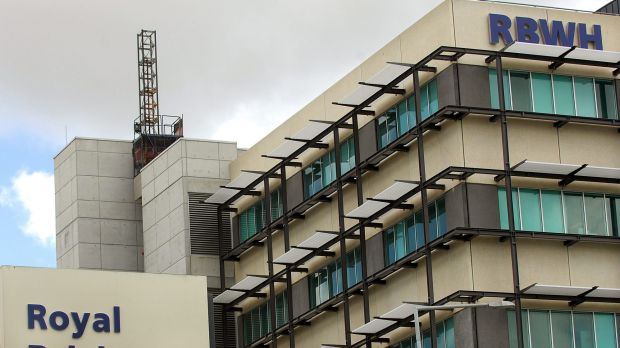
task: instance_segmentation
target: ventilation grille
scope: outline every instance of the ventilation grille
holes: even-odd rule
[[[226,337],[224,337],[222,317],[223,310],[221,305],[213,305],[213,298],[223,292],[219,289],[208,288],[209,305],[210,333],[214,335],[210,338],[211,344],[211,348],[236,348],[236,332],[235,317],[232,312],[228,312],[226,316],[227,328]]]
[[[220,255],[220,250],[217,217],[217,206],[203,203],[211,194],[189,192],[190,237],[192,254],[211,255]],[[231,249],[231,234],[230,213],[224,212],[222,216],[223,241],[224,253]]]

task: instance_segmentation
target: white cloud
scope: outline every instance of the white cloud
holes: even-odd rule
[[[42,244],[47,246],[51,245],[54,240],[55,234],[55,213],[54,206],[55,202],[54,193],[54,180],[53,175],[45,172],[37,171],[32,172],[20,171],[12,180],[12,185],[10,189],[0,188],[0,204],[6,199],[7,205],[18,206],[25,211],[28,220],[20,226],[21,231],[25,234],[34,238]]]
[[[11,196],[10,191],[11,191],[9,188],[5,187],[0,187],[0,206],[11,206],[12,204]]]

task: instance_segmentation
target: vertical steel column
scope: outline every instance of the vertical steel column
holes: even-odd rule
[[[283,162],[280,168],[280,179],[281,183],[280,190],[282,205],[282,211],[284,242],[285,252],[290,251],[290,241],[288,221],[288,211],[286,166]],[[287,266],[286,277],[287,303],[289,342],[289,348],[295,348],[294,327],[292,323],[293,317],[292,278],[291,280],[292,274],[290,268]]]
[[[508,134],[508,130],[505,101],[503,75],[502,59],[500,55],[496,55],[496,70],[500,109],[500,120],[505,179],[504,179],[506,194],[509,230],[511,237],[511,245],[510,243],[514,291],[515,295],[515,313],[517,333],[517,338],[518,348],[524,348],[521,308],[521,301],[519,273],[516,232],[514,221],[514,210],[512,198],[512,190],[511,169],[509,153]]]
[[[272,278],[274,274],[273,257],[273,247],[272,228],[267,228],[267,241],[268,263],[268,274],[270,279],[269,284],[269,308],[271,331],[272,340],[271,345],[273,347],[277,347],[276,323],[275,290],[274,282]],[[271,198],[269,180],[269,176],[265,176],[264,181],[264,194],[263,215],[264,213],[263,222],[264,226],[269,226],[271,222]]]
[[[350,314],[348,292],[346,242],[346,238],[340,238],[341,265],[342,281],[343,286],[342,290],[345,325],[345,337],[346,347],[351,346],[351,333]],[[334,130],[334,146],[336,166],[336,177],[339,223],[339,233],[341,237],[345,231],[344,194],[341,180],[340,151],[339,129],[336,127]]]
[[[425,187],[426,182],[425,161],[422,123],[419,72],[418,68],[414,68],[413,74],[413,78],[415,101],[417,132],[418,159],[421,190],[421,198],[423,209],[423,225],[425,244],[425,258],[427,278],[427,288],[428,296],[427,301],[430,306],[434,303],[434,292],[430,240],[429,217],[427,190]],[[430,320],[431,340],[432,348],[437,348],[437,333],[435,325],[436,319],[434,310],[429,312]]]
[[[223,257],[225,253],[224,246],[224,238],[222,226],[223,226],[222,219],[222,206],[218,204],[216,213],[217,221],[217,227],[219,238],[218,242],[220,258],[220,289],[223,293],[226,289],[225,264],[224,258]],[[225,305],[221,305],[222,307],[221,314],[222,312],[222,331],[225,347],[228,346],[227,339],[226,341],[228,329],[227,317]]]
[[[352,115],[353,134],[355,161],[355,172],[357,200],[358,206],[363,204],[363,194],[362,175],[360,165],[361,158],[360,157],[360,148],[359,127],[358,114]],[[368,284],[366,280],[368,276],[366,252],[365,226],[361,225],[359,230],[360,238],[360,251],[362,263],[362,280],[363,278],[362,286],[363,296],[364,318],[364,323],[370,322],[369,295]],[[371,341],[367,337],[366,342],[366,347],[371,348]]]

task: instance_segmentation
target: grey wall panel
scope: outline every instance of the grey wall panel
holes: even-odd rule
[[[239,220],[238,216],[234,216],[231,220],[232,229],[232,233],[233,245],[237,246],[240,242],[239,227]]]
[[[295,318],[309,310],[309,292],[308,277],[304,277],[299,281],[293,284],[292,289],[293,315]]]
[[[291,177],[286,181],[287,187],[286,186],[287,196],[287,201],[288,209],[291,209],[303,202],[303,175],[302,170]]]
[[[615,81],[615,85],[617,104],[617,108],[619,111],[620,114],[620,80],[616,79]]]
[[[469,308],[458,312],[454,317],[454,321],[455,343],[456,347],[461,348],[476,348],[475,326],[474,324],[475,320],[474,313],[473,309]]]
[[[378,234],[370,238],[366,242],[366,257],[368,270],[367,272],[369,276],[384,268],[384,262],[383,233],[378,233]]]
[[[491,107],[490,87],[488,73],[488,68],[483,66],[463,65],[458,65],[458,86],[460,98],[460,105],[476,107]]]
[[[478,348],[509,348],[508,320],[506,310],[486,307],[476,308],[475,315],[477,332]]]
[[[480,184],[467,184],[467,195],[469,218],[470,227],[477,228],[500,228],[498,191],[497,186]]]
[[[453,64],[438,74],[437,78],[438,100],[438,104],[440,109],[445,106],[452,105],[459,105],[459,101],[457,91],[457,81],[458,75],[457,70],[457,66]]]
[[[359,132],[360,152],[360,161],[364,161],[372,155],[377,152],[376,124],[374,120],[360,128]]]
[[[458,227],[469,227],[466,201],[466,184],[459,184],[459,185],[448,191],[445,196],[445,200],[447,220],[447,230],[449,231]]]
[[[244,337],[243,316],[239,315],[236,320],[237,324],[237,332],[236,343],[238,348],[244,347],[245,346]]]

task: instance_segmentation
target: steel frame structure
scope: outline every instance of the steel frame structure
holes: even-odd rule
[[[263,246],[265,238],[268,250],[269,276],[255,290],[270,286],[270,308],[274,309],[274,282],[286,282],[288,313],[288,324],[276,329],[273,315],[270,335],[253,343],[250,347],[277,345],[278,335],[289,335],[289,346],[295,347],[294,327],[309,325],[312,318],[325,311],[338,310],[338,306],[343,305],[346,330],[345,335],[346,347],[370,346],[373,341],[386,342],[381,336],[388,332],[368,336],[357,342],[351,342],[350,319],[348,304],[350,296],[362,294],[365,322],[369,322],[368,287],[385,283],[385,278],[401,269],[417,266],[416,260],[426,258],[428,305],[443,303],[461,298],[470,301],[475,297],[457,297],[435,301],[433,290],[431,252],[437,249],[449,249],[449,243],[460,240],[469,240],[477,236],[491,236],[510,241],[514,292],[497,295],[515,300],[518,346],[522,348],[521,298],[531,298],[523,295],[519,280],[517,238],[535,238],[561,240],[568,246],[580,241],[620,243],[618,238],[537,233],[524,233],[515,229],[512,200],[507,200],[509,228],[504,230],[461,228],[449,232],[437,240],[430,241],[427,191],[444,189],[438,182],[444,179],[466,180],[470,175],[493,175],[497,181],[503,180],[507,193],[512,191],[512,177],[523,176],[545,179],[566,180],[565,176],[513,171],[509,155],[508,132],[508,118],[515,117],[553,122],[555,128],[570,123],[608,126],[620,129],[619,121],[510,111],[506,110],[503,89],[503,58],[549,62],[552,67],[569,64],[611,68],[616,75],[620,68],[620,61],[616,64],[488,50],[442,46],[415,64],[393,63],[409,66],[407,70],[359,105],[343,105],[351,107],[350,111],[286,158],[281,158],[279,163],[218,207],[218,223],[220,233],[231,233],[222,229],[222,211],[236,211],[230,206],[244,195],[256,195],[255,187],[263,185],[265,203],[269,206],[269,178],[281,180],[284,214],[273,222],[269,217],[264,230],[226,252],[220,242],[220,277],[222,290],[226,289],[224,267],[225,261],[238,261],[241,254],[251,247]],[[502,141],[503,169],[450,167],[431,178],[426,179],[423,143],[425,132],[441,130],[441,123],[447,120],[460,119],[471,114],[487,116],[491,122],[499,121]],[[485,56],[487,64],[496,63],[500,102],[499,109],[462,106],[446,106],[425,120],[421,121],[419,72],[437,72],[437,68],[427,65],[434,61],[447,61],[455,64],[463,55]],[[355,183],[358,205],[363,202],[362,176],[365,172],[378,170],[379,163],[397,152],[409,150],[404,146],[417,140],[420,175],[419,186],[366,219],[360,219],[354,226],[347,229],[344,224],[343,191],[346,185]],[[347,288],[346,272],[342,271],[343,292],[301,315],[293,318],[291,272],[308,272],[301,265],[338,242],[340,246],[342,269],[346,270],[346,239],[360,239],[362,247],[362,282]],[[402,208],[404,202],[419,192],[422,198],[425,244],[423,249],[412,253],[372,275],[368,275],[364,246],[365,242],[364,226],[381,227],[375,220],[390,210]],[[356,154],[355,169],[343,176],[338,165],[335,181],[307,200],[289,209],[286,197],[286,166],[301,167],[296,158],[302,153],[321,144],[322,139],[332,134],[335,142],[336,163],[339,163],[339,129],[352,129]],[[364,161],[360,162],[358,116],[375,114],[366,108],[385,93],[395,94],[398,85],[409,76],[413,76],[417,122],[416,126]],[[328,201],[335,191],[338,201],[339,229],[337,238],[275,274],[273,270],[272,234],[275,229],[284,231],[285,251],[290,250],[289,225],[292,220],[302,218],[305,211],[317,204]],[[224,311],[240,311],[236,304],[257,294],[250,291],[224,307]],[[605,179],[574,176],[568,180],[619,183],[617,179]],[[431,312],[431,335],[433,348],[437,346],[435,319]],[[466,293],[489,294],[477,292],[461,292],[460,296]],[[228,329],[224,320],[224,331]]]

